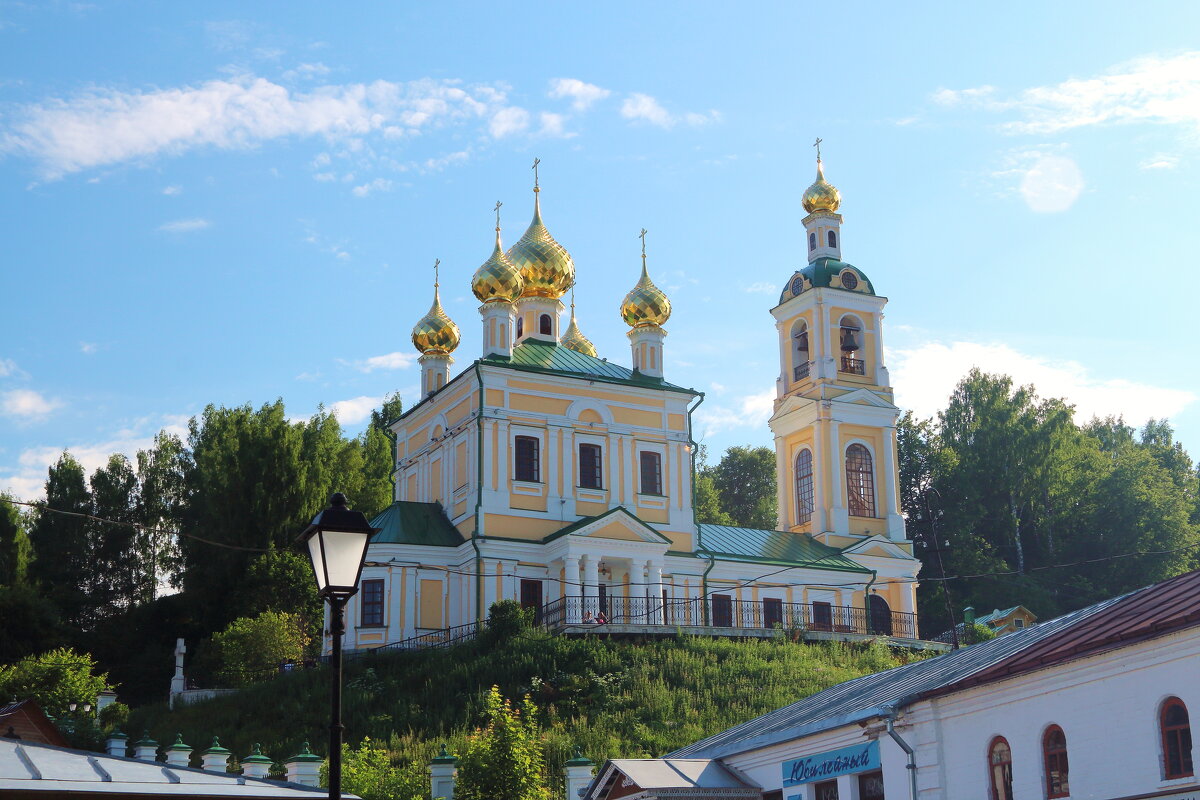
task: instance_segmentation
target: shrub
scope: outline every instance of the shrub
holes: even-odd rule
[[[430,787],[424,765],[414,762],[401,767],[395,766],[387,749],[381,743],[365,737],[355,749],[346,744],[342,745],[342,793],[358,795],[363,800],[427,800]],[[321,784],[328,787],[328,760],[321,766]]]
[[[302,661],[309,641],[302,618],[292,613],[267,611],[252,618],[240,618],[235,620],[223,631],[212,636],[212,646],[219,666],[217,676],[219,680],[231,686],[239,687],[270,678],[278,672],[281,663]]]
[[[514,600],[502,600],[493,603],[489,610],[487,628],[493,638],[497,640],[510,638],[533,627],[533,609],[523,607]]]
[[[544,749],[537,720],[537,708],[527,696],[519,709],[513,707],[510,701],[502,697],[498,688],[493,686],[487,697],[485,709],[485,726],[468,739],[466,749],[459,763],[456,796],[466,800],[546,800],[551,796],[545,784],[545,764]]]
[[[97,663],[89,653],[77,653],[69,648],[58,648],[38,655],[28,656],[10,665],[0,666],[0,698],[16,697],[20,699],[33,697],[47,714],[57,716],[67,714],[70,702],[95,704],[99,693],[113,688],[107,680],[107,674],[93,675]]]

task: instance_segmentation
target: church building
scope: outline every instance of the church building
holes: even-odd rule
[[[670,301],[650,278],[643,234],[640,277],[619,306],[630,344],[629,359],[601,357],[563,304],[575,281],[574,260],[543,224],[536,171],[532,222],[516,244],[503,249],[498,210],[493,251],[471,278],[483,334],[482,354],[457,374],[450,372],[461,332],[442,307],[435,278],[432,306],[411,333],[421,368],[421,399],[390,425],[395,437],[394,503],[377,517],[359,592],[349,605],[346,647],[417,646],[472,634],[495,601],[509,598],[533,609],[538,621],[554,630],[577,633],[601,618],[609,632],[672,633],[679,629],[716,635],[774,635],[778,628],[808,639],[883,636],[920,647],[914,601],[919,561],[913,556],[899,508],[895,426],[898,414],[883,357],[882,324],[885,301],[862,270],[842,260],[840,194],[824,177],[819,154],[816,180],[803,195],[808,262],[787,278],[772,314],[778,334],[780,367],[772,428],[777,459],[779,521],[773,531],[697,523],[693,509],[693,413],[704,397],[668,369]]]

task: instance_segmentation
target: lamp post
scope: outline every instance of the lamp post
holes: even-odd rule
[[[331,716],[329,746],[329,797],[333,800],[341,800],[341,745],[342,741],[341,700],[342,637],[345,631],[344,609],[347,601],[356,593],[370,537],[379,530],[371,527],[363,513],[348,509],[346,496],[339,492],[332,495],[329,506],[315,517],[299,538],[306,543],[317,583],[319,595],[330,607],[331,658]]]

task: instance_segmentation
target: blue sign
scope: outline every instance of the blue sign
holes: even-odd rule
[[[782,766],[783,787],[788,787],[820,780],[827,780],[843,775],[881,768],[878,741],[872,741],[864,744],[784,762]]]

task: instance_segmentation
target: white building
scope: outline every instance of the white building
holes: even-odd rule
[[[999,638],[882,673],[849,681],[672,753],[658,763],[687,762],[693,775],[701,775],[704,760],[716,761],[748,787],[758,788],[764,800],[986,800],[1037,800],[1067,797],[1085,800],[1194,800],[1200,793],[1195,775],[1189,714],[1200,708],[1200,572],[1193,572]],[[634,774],[662,774],[665,770],[629,769],[627,762],[608,762],[582,796],[590,800],[667,796],[699,798],[728,796],[725,789],[698,781],[684,794],[638,785]]]

